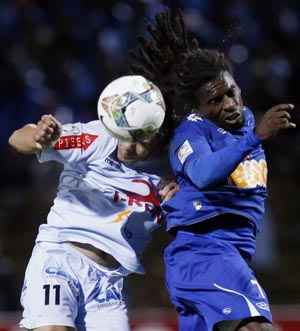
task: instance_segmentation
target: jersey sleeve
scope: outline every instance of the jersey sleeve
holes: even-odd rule
[[[55,146],[45,149],[37,155],[39,162],[56,161],[63,164],[68,163],[70,164],[79,162],[86,157],[92,148],[92,145],[98,137],[98,132],[94,129],[95,125],[90,125],[91,122],[86,124],[82,123],[67,124],[63,125],[63,128],[61,136],[55,145]]]
[[[200,189],[206,188],[219,182],[225,181],[230,174],[250,151],[257,147],[261,143],[253,131],[249,131],[243,138],[228,145],[217,151],[213,151],[210,145],[207,132],[204,130],[199,129],[196,131],[191,128],[182,133],[177,137],[171,147],[170,154],[170,160],[172,168],[176,175],[180,175],[189,178],[190,181]]]

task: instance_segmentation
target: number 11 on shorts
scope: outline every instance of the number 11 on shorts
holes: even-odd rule
[[[42,286],[45,292],[45,299],[44,303],[45,305],[49,305],[50,303],[50,294],[51,286],[50,284],[46,284]],[[56,284],[57,285],[53,285],[52,288],[54,292],[55,300],[55,305],[59,305],[60,303],[60,285]]]

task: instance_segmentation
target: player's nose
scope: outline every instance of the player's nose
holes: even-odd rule
[[[234,99],[235,98],[230,97],[226,95],[225,94],[223,101],[223,110],[227,112],[234,112],[236,107],[236,103]]]

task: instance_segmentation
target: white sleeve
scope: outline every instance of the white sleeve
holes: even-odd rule
[[[89,123],[85,124],[81,123],[76,123],[72,124],[64,124],[61,136],[57,142],[54,147],[50,147],[44,150],[37,155],[39,162],[56,161],[64,164],[67,163],[74,163],[79,162],[86,157],[87,153],[90,152],[91,146],[97,138],[98,136],[97,132],[89,130]]]

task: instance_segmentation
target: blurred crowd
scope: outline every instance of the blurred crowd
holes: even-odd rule
[[[25,266],[31,251],[38,225],[45,220],[53,196],[59,167],[53,164],[39,166],[34,158],[19,156],[8,148],[7,140],[12,131],[29,122],[36,122],[42,114],[52,113],[63,122],[95,120],[97,98],[105,85],[117,76],[128,72],[128,51],[136,45],[136,36],[145,32],[147,24],[160,11],[169,6],[179,6],[183,9],[186,22],[190,32],[197,36],[202,46],[222,49],[234,65],[236,78],[241,87],[245,101],[255,112],[257,117],[277,103],[295,103],[294,121],[300,126],[300,98],[297,91],[300,71],[300,0],[273,1],[243,0],[173,0],[163,2],[158,0],[50,0],[0,0],[0,82],[1,86],[0,105],[0,138],[2,177],[0,192],[0,216],[1,220],[0,253],[0,280],[5,277],[7,286],[0,282],[0,310],[17,309],[18,305],[16,298],[20,288]],[[268,204],[267,238],[263,241],[257,261],[260,279],[268,290],[272,301],[277,303],[300,302],[300,291],[298,283],[300,272],[294,262],[300,252],[298,216],[300,212],[298,200],[300,148],[300,135],[299,128],[278,137],[266,145],[267,153],[270,162],[269,171],[270,197]],[[163,267],[161,263],[161,245],[165,245],[168,240],[167,234],[158,234],[146,256],[146,286],[142,277],[133,275],[128,285],[132,288],[134,294],[129,300],[133,306],[169,306],[168,300],[163,287]]]

